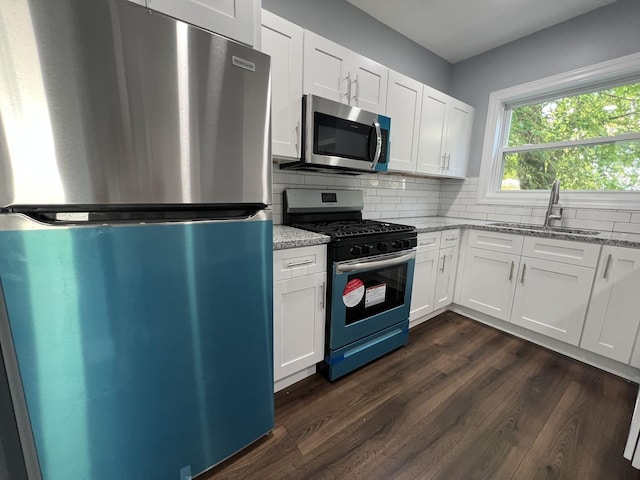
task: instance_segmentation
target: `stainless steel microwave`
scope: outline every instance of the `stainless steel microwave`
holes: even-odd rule
[[[389,151],[390,117],[388,117],[313,95],[304,95],[303,99],[302,124],[302,149],[300,161],[282,164],[280,168],[288,168],[317,171],[333,170],[338,173],[386,172],[388,167]]]

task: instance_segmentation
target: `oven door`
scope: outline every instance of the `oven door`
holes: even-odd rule
[[[387,170],[390,118],[354,107],[311,95],[307,95],[303,103],[305,123],[304,132],[304,156],[307,164],[319,166],[360,171],[370,171],[383,172]]]
[[[335,350],[408,319],[409,315],[415,260],[415,250],[406,250],[398,252],[342,262],[334,262],[333,266],[331,311],[328,332],[328,345],[330,350]]]

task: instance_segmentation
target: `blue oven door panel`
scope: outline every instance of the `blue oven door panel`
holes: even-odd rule
[[[379,312],[352,323],[348,322],[349,308],[362,308],[370,291],[365,285],[363,296],[357,307],[349,307],[345,298],[348,283],[380,269],[376,267],[369,269],[361,270],[356,273],[349,272],[341,273],[337,272],[337,264],[333,264],[333,278],[330,323],[328,343],[329,350],[336,350],[397,324],[409,318],[413,279],[415,264],[415,258],[405,261],[406,268],[404,292],[401,304]],[[375,285],[371,288],[375,290]]]

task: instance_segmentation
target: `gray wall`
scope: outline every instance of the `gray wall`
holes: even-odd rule
[[[386,26],[344,0],[262,0],[263,8],[277,15],[376,61],[390,68],[446,93],[449,93],[451,82],[451,64],[442,58],[427,50]]]
[[[630,54],[640,52],[640,0],[620,0],[614,3],[531,35],[454,65],[453,69],[451,95],[476,107],[471,145],[468,177],[476,177],[479,173],[489,94],[494,91]]]

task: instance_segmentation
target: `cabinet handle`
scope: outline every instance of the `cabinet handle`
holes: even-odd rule
[[[295,127],[295,146],[297,155],[300,155],[300,121],[298,120]]]
[[[421,247],[423,245],[431,245],[435,244],[435,240],[431,240],[433,241],[424,242],[420,242]]]
[[[325,282],[323,282],[320,286],[320,301],[319,303],[320,309],[324,309],[325,305]]]
[[[526,264],[523,264],[523,268],[521,278],[521,282],[522,286],[524,284],[526,268]]]
[[[445,170],[446,160],[446,155],[447,154],[443,155],[442,156],[441,170]]]
[[[513,277],[513,273],[515,264],[515,261],[511,261],[511,263],[509,275],[508,279],[509,283],[511,281]]]
[[[354,88],[355,92],[353,96],[352,95],[352,100],[356,101],[355,102],[356,107],[357,106],[359,94],[359,78],[357,74],[356,77],[353,81],[352,84],[356,87]],[[350,87],[351,89],[351,84]]]
[[[304,260],[306,261],[295,262],[291,262],[287,263],[287,268],[291,268],[296,267],[313,264],[314,262],[314,260]]]
[[[442,266],[440,271],[443,273],[444,273],[445,269],[446,255],[443,255],[442,260]]]
[[[347,75],[344,79],[345,82],[347,82],[347,86],[346,93],[342,93],[342,83],[340,86],[340,90],[341,96],[343,96],[347,98],[347,104],[350,97],[351,87],[351,83],[350,73],[347,73]]]
[[[445,238],[446,241],[450,241],[457,240],[457,237],[453,235],[451,236],[449,236]]]
[[[607,279],[610,265],[611,260],[612,256],[610,253],[607,258],[603,275],[603,279]]]

